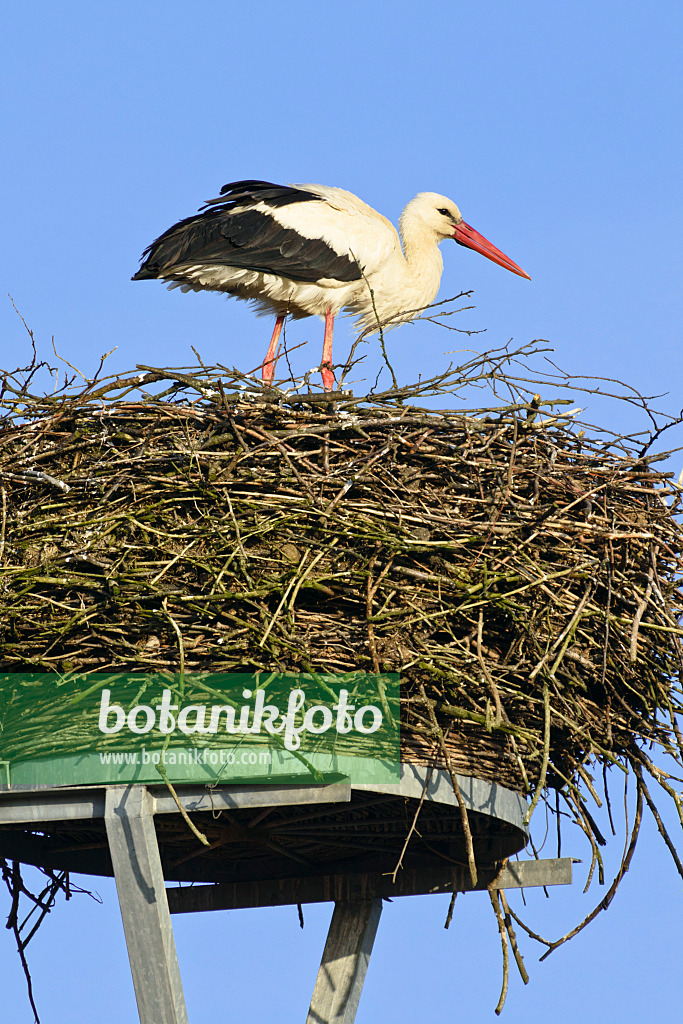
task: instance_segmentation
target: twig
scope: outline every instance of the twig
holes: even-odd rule
[[[497,1006],[495,1008],[496,1015],[500,1015],[504,1006],[508,989],[509,975],[509,959],[508,936],[499,901],[499,894],[497,890],[488,889],[489,897],[497,922],[501,941],[503,964],[503,976],[501,992]]]
[[[420,684],[420,691],[424,704],[428,709],[434,733],[438,740],[442,755],[449,773],[460,812],[462,825],[465,838],[469,870],[472,887],[476,889],[478,878],[474,848],[468,813],[460,788],[456,774],[452,767],[443,732],[437,721],[432,703],[427,700],[424,684]]]

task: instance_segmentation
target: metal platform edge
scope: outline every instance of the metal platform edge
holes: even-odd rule
[[[175,788],[180,803],[187,812],[210,811],[297,804],[350,802],[352,791],[383,793],[415,799],[421,798],[453,807],[459,806],[448,771],[404,763],[401,767],[401,782],[393,784],[362,784],[343,782],[323,784],[260,784],[216,787],[177,784]],[[34,824],[51,821],[89,820],[105,817],[106,785],[93,787],[16,789],[1,787],[0,792],[0,824]],[[497,784],[473,777],[457,775],[458,783],[466,809],[502,820],[528,835],[528,830],[523,821],[528,804],[521,794]],[[165,784],[146,785],[153,799],[153,814],[180,813],[175,800]]]

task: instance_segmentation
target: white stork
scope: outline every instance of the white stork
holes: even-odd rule
[[[325,325],[321,371],[325,391],[333,390],[332,347],[334,317],[344,308],[357,316],[359,327],[371,331],[412,320],[436,298],[444,265],[438,245],[449,237],[524,278],[530,276],[466,223],[454,201],[438,193],[421,192],[405,206],[399,221],[400,236],[391,222],[349,191],[317,184],[286,186],[249,179],[224,185],[218,198],[206,202],[198,214],[176,223],[145,250],[141,267],[132,280],[161,279],[183,290],[218,290],[252,301],[259,314],[272,313],[277,319],[262,369],[262,380],[273,381],[276,351],[285,316],[297,319],[313,315],[324,317]]]

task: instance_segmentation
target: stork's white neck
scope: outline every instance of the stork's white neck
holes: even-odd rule
[[[439,245],[441,239],[431,227],[425,224],[409,203],[399,221],[400,234],[408,273],[404,287],[408,287],[414,294],[416,307],[429,304],[433,299],[438,291],[443,270],[443,260]]]
[[[399,222],[399,232],[402,249],[396,244],[393,250],[362,283],[368,287],[360,288],[347,307],[360,315],[359,326],[375,331],[378,319],[387,328],[415,319],[423,309],[432,303],[439,289],[443,268],[443,260],[438,244],[448,236],[443,229],[449,226],[438,209],[438,203],[451,203],[448,199],[429,193],[423,193],[413,199],[404,209]]]

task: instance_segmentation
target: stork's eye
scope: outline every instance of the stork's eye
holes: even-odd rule
[[[445,216],[451,216],[450,212],[448,209],[442,208],[436,211]]]

